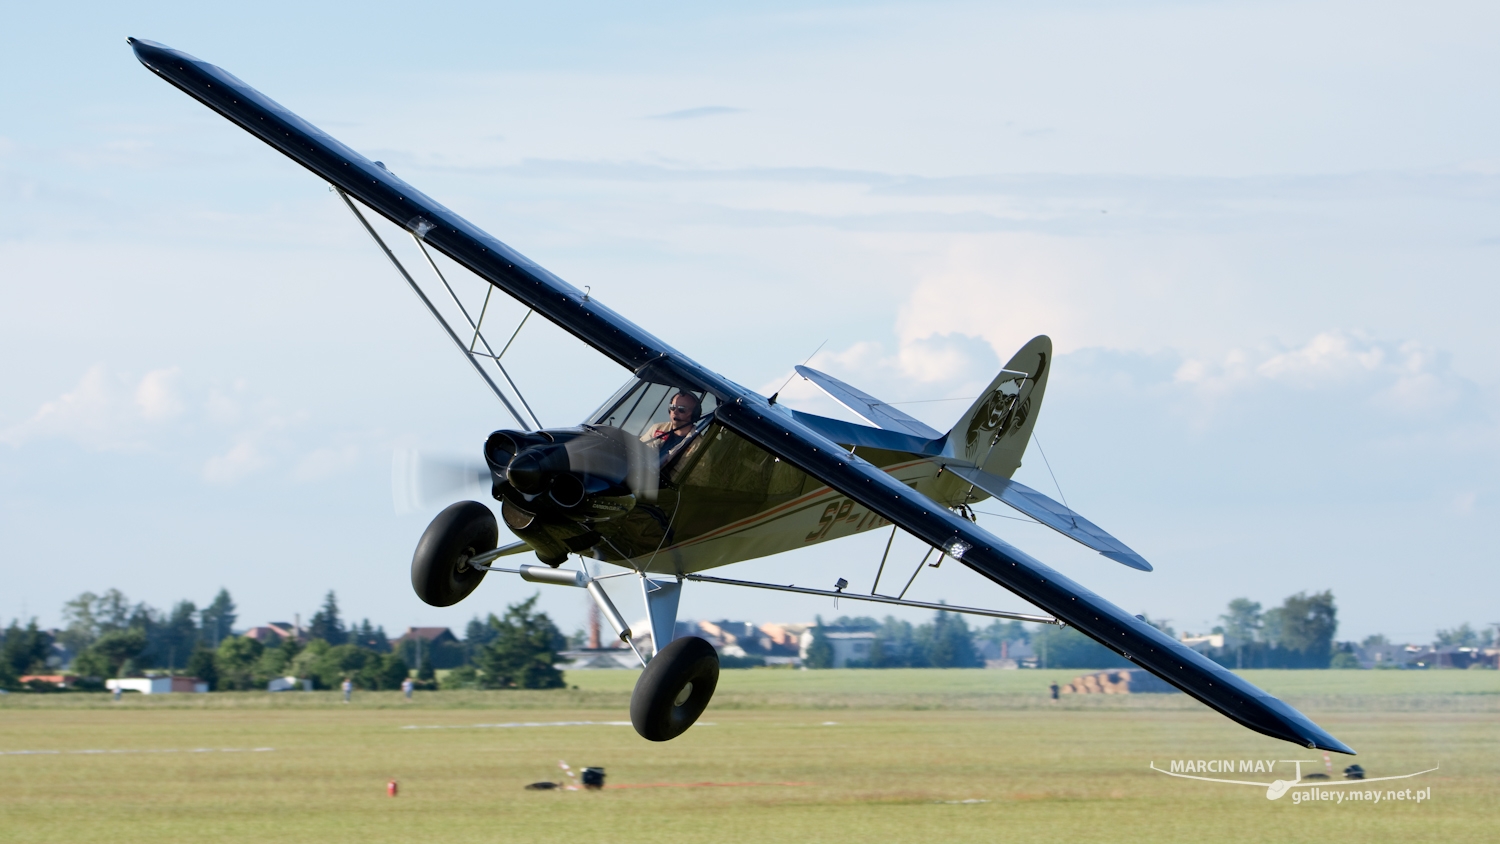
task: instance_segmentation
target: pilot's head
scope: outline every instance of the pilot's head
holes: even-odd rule
[[[669,407],[670,418],[673,424],[678,426],[697,421],[700,416],[700,401],[694,394],[684,391],[680,391],[672,397]]]

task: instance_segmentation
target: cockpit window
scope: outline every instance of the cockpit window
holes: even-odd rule
[[[591,424],[619,428],[636,437],[641,437],[653,429],[670,428],[675,423],[692,422],[695,427],[716,408],[716,399],[710,394],[673,385],[633,378],[590,417]],[[675,400],[681,408],[697,405],[684,419],[674,419],[670,409]],[[678,401],[679,396],[692,397],[683,399]]]

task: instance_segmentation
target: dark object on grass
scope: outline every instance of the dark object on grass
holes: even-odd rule
[[[553,790],[560,787],[560,783],[550,782],[535,782],[525,786],[525,790]]]
[[[587,767],[583,769],[581,779],[583,786],[588,789],[598,790],[604,788],[605,776],[605,770],[601,767]]]
[[[700,637],[684,637],[671,642],[659,651],[650,661],[638,680],[631,698],[631,722],[641,736],[652,741],[667,741],[685,732],[701,715],[714,693],[719,673],[719,658],[713,646]]]
[[[1343,774],[1346,779],[1355,780],[1361,780],[1365,778],[1365,772],[1361,765],[1353,764],[1343,769]]]
[[[1329,775],[1324,773],[1312,773],[1304,776],[1303,780],[1325,780],[1330,779]]]

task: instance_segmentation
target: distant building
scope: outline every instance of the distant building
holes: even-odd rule
[[[120,689],[124,691],[132,691],[144,694],[183,693],[208,693],[208,683],[193,677],[170,676],[158,676],[156,677],[137,677],[106,680],[105,686],[111,690]]]
[[[420,640],[429,646],[448,644],[460,645],[460,641],[448,627],[409,627],[403,634],[392,642],[393,648],[399,649],[404,642]]]
[[[977,639],[974,643],[976,653],[986,669],[1016,669],[1024,667],[1035,667],[1036,655],[1031,646],[1024,639],[1015,639],[998,642],[988,639]]]
[[[826,625],[821,628],[822,632],[832,649],[832,668],[846,668],[851,662],[860,663],[867,662],[871,659],[878,632],[873,628],[830,626]],[[813,625],[808,625],[801,635],[799,641],[799,656],[805,663],[813,638]]]
[[[1205,654],[1215,651],[1220,651],[1225,648],[1225,635],[1221,633],[1201,635],[1196,636],[1184,634],[1178,639],[1182,644],[1195,651]]]

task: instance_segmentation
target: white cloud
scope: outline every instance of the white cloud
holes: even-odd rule
[[[301,482],[312,482],[322,480],[341,473],[356,465],[361,455],[361,449],[356,444],[348,444],[343,446],[319,448],[305,455],[297,464],[292,473],[294,479]]]
[[[202,478],[213,483],[230,483],[264,468],[270,461],[275,435],[305,420],[306,414],[281,412],[272,400],[254,398],[242,378],[229,387],[187,383],[179,366],[156,368],[139,377],[100,365],[91,366],[73,388],[44,403],[29,418],[0,431],[0,442],[19,448],[35,442],[50,440],[69,441],[92,451],[209,454],[202,464]],[[335,470],[352,459],[345,449],[311,453],[298,468],[297,479],[309,479]]]
[[[130,435],[128,422],[132,422],[127,396],[130,390],[128,379],[120,375],[110,373],[103,365],[95,365],[86,372],[76,386],[56,398],[43,403],[29,419],[0,431],[0,441],[17,447],[34,440],[53,438],[71,439],[90,447],[107,450],[126,450],[139,447],[139,441]]]
[[[151,371],[142,378],[135,392],[135,402],[142,416],[148,420],[161,420],[173,418],[181,413],[184,408],[183,401],[176,388],[176,383],[181,373],[179,366]]]
[[[1378,340],[1358,331],[1332,330],[1317,334],[1302,345],[1287,349],[1231,350],[1218,361],[1194,358],[1183,361],[1173,379],[1205,396],[1222,395],[1274,383],[1304,392],[1358,387],[1368,390],[1369,400],[1384,410],[1405,413],[1424,413],[1453,406],[1464,393],[1466,382],[1449,368],[1445,357],[1426,345],[1413,341],[1395,342]]]
[[[248,439],[239,441],[224,453],[211,457],[204,463],[202,474],[206,481],[217,484],[227,484],[241,479],[257,471],[266,465],[266,460],[254,443]]]

